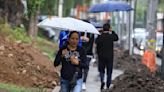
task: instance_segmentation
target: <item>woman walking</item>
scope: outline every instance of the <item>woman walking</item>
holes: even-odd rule
[[[78,46],[79,39],[80,37],[78,32],[74,31],[70,32],[67,45],[63,47],[60,49],[59,50],[57,54],[54,62],[54,66],[58,66],[61,62],[62,66],[61,71],[61,81],[60,79],[61,85],[61,91],[64,92],[81,92],[82,88],[83,79],[82,78],[82,69],[87,68],[86,57],[85,50],[81,47]]]

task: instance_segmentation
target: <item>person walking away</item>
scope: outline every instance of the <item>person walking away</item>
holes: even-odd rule
[[[68,37],[68,40],[67,45],[66,45],[59,49],[59,51],[58,51],[55,59],[54,64],[55,67],[59,65],[61,62],[62,66],[60,73],[61,71],[61,78],[60,82],[61,86],[61,92],[81,92],[82,88],[83,79],[82,78],[83,75],[82,70],[86,68],[87,68],[86,58],[87,60],[86,55],[84,49],[78,46],[79,39],[80,37],[78,32],[74,31],[70,32],[70,33]]]
[[[107,70],[107,78],[106,85],[107,89],[109,88],[111,83],[111,79],[113,67],[113,56],[114,52],[113,51],[113,47],[114,41],[117,41],[118,40],[118,36],[115,32],[111,30],[110,24],[107,23],[103,25],[103,30],[102,34],[97,37],[96,42],[97,48],[96,46],[98,57],[98,68],[100,76],[101,81],[101,85],[100,89],[103,90],[105,85],[104,79],[105,69]]]
[[[83,70],[84,75],[83,78],[83,82],[82,89],[85,90],[86,90],[86,82],[88,74],[90,62],[93,57],[93,51],[92,47],[93,49],[94,38],[94,34],[88,33],[81,33],[82,47],[84,48],[87,55],[87,63],[88,67]]]

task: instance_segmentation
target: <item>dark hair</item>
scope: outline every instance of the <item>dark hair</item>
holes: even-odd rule
[[[89,23],[91,22],[85,19],[81,20],[88,23]]]
[[[68,38],[70,38],[71,37],[73,33],[77,33],[79,37],[80,37],[79,33],[76,31],[71,31],[69,34]]]
[[[103,31],[109,31],[110,27],[110,24],[107,23],[103,25]]]

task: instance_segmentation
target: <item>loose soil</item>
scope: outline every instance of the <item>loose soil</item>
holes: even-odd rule
[[[113,82],[114,86],[109,90],[106,92],[164,92],[164,81],[160,79],[159,70],[155,73],[151,73],[147,67],[141,64],[141,56],[137,55],[129,56],[127,53],[127,51],[123,51],[118,49],[115,49],[115,57],[114,68],[119,69],[124,71],[124,74],[123,74],[115,79]]]
[[[43,55],[41,52],[36,49],[32,48],[32,46],[28,44],[24,44],[19,42],[13,42],[6,38],[2,36],[0,36],[0,82],[3,83],[14,84],[19,86],[28,87],[34,87],[47,88],[51,89],[55,87],[58,83],[59,81],[59,77],[56,70],[53,65],[53,62],[49,60],[47,56]]]

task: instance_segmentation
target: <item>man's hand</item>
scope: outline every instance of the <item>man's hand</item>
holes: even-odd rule
[[[84,41],[89,42],[89,38],[85,36],[81,36],[81,39]]]

